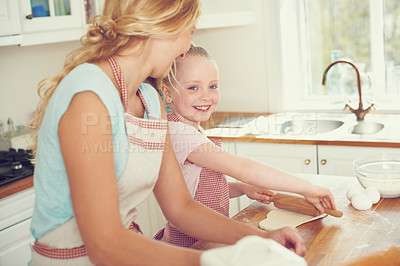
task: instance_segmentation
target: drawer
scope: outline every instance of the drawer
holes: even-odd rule
[[[0,200],[0,231],[14,224],[18,223],[31,217],[33,209],[35,198],[35,194],[33,188],[28,189],[20,192],[7,197]]]

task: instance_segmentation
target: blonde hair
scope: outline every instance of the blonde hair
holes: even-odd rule
[[[212,60],[213,60],[212,56],[202,47],[192,44],[189,49],[186,53],[184,58],[176,58],[173,63],[167,77],[164,78],[158,81],[158,87],[160,91],[162,85],[172,86],[175,90],[176,89],[173,83],[178,83],[176,76],[177,75],[180,64],[187,58],[193,56],[198,56]]]
[[[196,22],[200,14],[200,0],[106,0],[104,4],[103,14],[95,17],[85,36],[81,38],[82,47],[78,48],[67,55],[63,70],[56,76],[42,80],[38,85],[38,93],[41,99],[36,111],[36,115],[29,125],[32,131],[34,142],[31,148],[36,152],[37,144],[37,133],[41,125],[46,108],[56,88],[62,79],[73,69],[77,66],[83,63],[92,63],[104,60],[115,54],[122,49],[128,44],[142,48],[152,36],[172,36],[189,30]]]

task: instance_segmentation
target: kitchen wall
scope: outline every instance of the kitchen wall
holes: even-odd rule
[[[79,41],[74,42],[69,42],[54,44],[32,46],[20,47],[16,46],[4,47],[0,47],[0,119],[3,123],[6,129],[7,120],[10,116],[16,125],[26,124],[30,119],[32,112],[34,111],[39,99],[36,88],[37,84],[44,78],[55,75],[63,66],[65,57],[68,52],[79,46]]]
[[[257,25],[220,29],[201,30],[196,33],[193,39],[196,44],[207,48],[216,61],[219,67],[221,100],[217,111],[259,112],[264,112],[268,111],[268,102],[265,59],[263,32],[261,26]]]
[[[220,79],[221,101],[217,111],[260,112],[268,112],[267,82],[266,77],[264,33],[262,19],[262,0],[255,1],[256,23],[246,26],[198,30],[193,37],[195,43],[208,49],[218,63],[220,72]],[[39,81],[46,77],[54,75],[62,68],[66,54],[79,45],[79,41],[23,47],[0,47],[0,119],[6,127],[8,117],[12,117],[15,125],[25,124],[29,121],[31,114],[34,110],[39,99],[37,95],[36,87]]]

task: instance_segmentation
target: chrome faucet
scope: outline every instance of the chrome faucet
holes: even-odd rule
[[[374,106],[374,104],[371,104],[367,109],[363,109],[362,95],[361,88],[361,79],[359,71],[355,64],[348,60],[344,59],[340,59],[338,60],[333,62],[328,66],[324,72],[323,76],[322,85],[325,85],[326,81],[327,73],[332,66],[339,63],[343,63],[350,64],[354,69],[356,73],[357,77],[357,82],[359,98],[359,105],[358,109],[354,109],[348,104],[345,105],[344,110],[348,108],[350,111],[356,115],[358,121],[359,121],[363,120],[365,116]]]

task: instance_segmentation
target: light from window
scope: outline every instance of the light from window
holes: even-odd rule
[[[400,0],[309,0],[287,1],[282,0],[280,7],[280,17],[284,98],[284,108],[297,108],[302,106],[313,107],[337,108],[349,100],[354,100],[358,105],[358,95],[356,74],[353,68],[347,64],[338,64],[329,70],[328,75],[327,86],[322,86],[322,77],[325,69],[333,61],[339,58],[350,59],[357,67],[361,74],[363,99],[376,103],[378,109],[400,109],[400,104],[393,101],[400,99]]]
[[[384,8],[384,22],[385,48],[386,70],[386,81],[387,79],[386,93],[389,95],[400,95],[400,1],[396,0],[386,0]]]
[[[310,90],[310,94],[317,95],[352,95],[357,93],[356,78],[354,70],[350,65],[342,64],[336,65],[328,71],[327,86],[322,86],[321,82],[322,74],[327,66],[333,61],[340,58],[347,58],[352,60],[360,69],[364,73],[370,70],[371,61],[370,52],[369,7],[368,0],[359,0],[355,1],[343,0],[308,0],[306,3],[307,21],[309,33],[309,38],[311,61],[310,59],[311,67],[312,85]],[[369,79],[364,79],[365,84]]]

